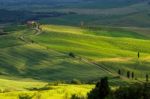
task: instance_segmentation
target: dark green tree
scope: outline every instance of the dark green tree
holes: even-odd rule
[[[127,78],[130,78],[130,71],[127,71]]]
[[[131,77],[132,75],[132,79],[134,79],[134,72],[132,72]]]
[[[121,70],[119,68],[118,73],[120,76],[121,74]]]
[[[150,75],[146,74],[146,82],[150,81],[149,80],[149,76]]]
[[[88,94],[88,99],[104,99],[108,96],[110,92],[110,88],[108,84],[108,79],[109,78],[105,77],[103,78],[102,78],[100,82],[97,83],[95,88],[89,93]]]
[[[69,55],[70,57],[75,58],[76,57],[74,53],[70,52]]]
[[[147,82],[146,84],[137,84],[131,85],[127,87],[123,87],[123,86],[116,90],[115,91],[112,96],[110,97],[115,96],[115,98],[113,99],[150,99],[150,90],[149,86],[150,86]],[[111,99],[113,98],[109,98]]]
[[[139,51],[137,55],[138,57],[139,59],[140,57],[140,53]]]

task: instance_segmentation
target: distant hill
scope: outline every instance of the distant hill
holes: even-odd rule
[[[7,0],[0,0],[0,11],[1,16],[0,17],[0,23],[6,23],[4,22],[11,23],[20,23],[27,20],[37,20],[44,24],[51,24],[74,25],[78,26],[82,20],[86,25],[101,25],[118,26],[127,27],[131,26],[138,27],[150,27],[150,16],[150,5],[149,0],[37,0]],[[37,12],[38,14],[35,13]]]
[[[58,5],[62,6],[66,6],[66,7],[70,5],[70,4],[76,6],[80,4],[81,7],[90,7],[88,6],[94,7],[94,6],[96,3],[100,6],[98,7],[104,8],[108,8],[119,7],[127,5],[129,5],[141,2],[148,1],[146,0],[18,0],[20,1],[16,0],[1,0],[0,3],[1,6],[5,7],[9,6],[22,5],[28,5],[28,6],[40,4],[45,5],[54,6],[54,5],[58,6]],[[96,5],[95,7],[97,7]]]

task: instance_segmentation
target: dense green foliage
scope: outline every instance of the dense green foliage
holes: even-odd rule
[[[88,99],[105,99],[110,93],[110,89],[108,83],[108,78],[102,78],[100,82],[97,83],[95,88],[89,93],[88,94]]]
[[[127,86],[122,86],[118,88],[115,90],[110,90],[108,83],[108,82],[107,78],[102,78],[100,82],[97,83],[94,89],[88,93],[88,99],[149,99],[150,97],[150,85],[149,83],[141,84],[135,84]]]
[[[149,99],[150,95],[150,84],[142,84],[144,85],[136,84],[138,85],[134,84],[136,85],[132,85],[128,87],[121,87],[114,92],[112,96],[110,96],[108,97],[114,97],[114,99]],[[111,99],[113,98],[109,98]]]

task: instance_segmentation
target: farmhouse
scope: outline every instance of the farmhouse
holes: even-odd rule
[[[32,26],[38,23],[35,21],[27,21],[27,23],[26,23],[28,26]]]

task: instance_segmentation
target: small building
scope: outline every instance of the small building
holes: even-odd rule
[[[36,26],[37,22],[35,21],[27,21],[27,23],[25,23],[29,26],[33,26],[32,27]]]

